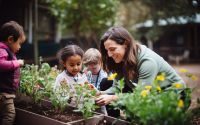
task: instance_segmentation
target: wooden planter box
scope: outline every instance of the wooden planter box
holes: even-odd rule
[[[126,121],[122,120],[107,116],[101,115],[97,115],[87,119],[83,119],[70,122],[65,123],[51,118],[34,113],[18,108],[16,108],[16,116],[15,125],[48,125],[130,125],[130,123]]]
[[[118,119],[108,116],[102,115],[98,115],[100,116],[95,116],[88,119],[79,120],[70,122],[67,124],[72,125],[130,125],[130,122],[129,122],[122,120]]]
[[[50,118],[34,113],[18,108],[16,108],[16,114],[15,125],[68,125],[70,124],[66,123],[56,120]]]
[[[16,114],[15,125],[51,125],[129,125],[130,123],[126,121],[122,120],[107,116],[104,115],[96,112],[94,112],[94,116],[87,119],[82,119],[68,122],[64,122],[50,118],[46,116],[31,112],[24,109],[18,108],[16,108]],[[45,99],[44,98],[41,102],[41,105],[46,107],[50,108],[52,107],[51,102]],[[25,96],[25,98],[23,97],[20,99],[18,100],[20,101],[22,100],[28,103],[24,103],[26,104],[30,104],[31,102],[31,98]],[[70,107],[73,108],[75,107]]]
[[[38,114],[31,111],[26,111],[28,110],[20,108],[16,108],[16,114],[15,125],[28,125],[26,124],[31,125],[70,125],[67,123],[72,122],[70,118],[69,122],[65,122],[57,120],[53,118],[50,118],[50,117]],[[52,107],[51,102],[50,102],[47,100],[42,100],[41,105],[46,107],[50,108]],[[101,114],[94,112],[94,116],[96,116],[103,115]],[[69,106],[69,109],[74,109],[74,107]],[[76,120],[79,121],[84,121],[84,120],[82,117],[80,120]],[[73,115],[72,117],[74,117]]]

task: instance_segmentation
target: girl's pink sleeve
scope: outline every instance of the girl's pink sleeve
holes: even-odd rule
[[[1,50],[0,53],[0,70],[3,71],[7,71],[12,70],[19,67],[20,65],[17,60],[7,60],[8,55],[6,51],[5,50]]]

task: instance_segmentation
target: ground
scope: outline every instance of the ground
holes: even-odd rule
[[[180,74],[182,78],[183,78],[186,83],[188,87],[193,88],[195,89],[192,92],[192,99],[191,108],[194,108],[195,107],[197,103],[196,102],[197,98],[199,98],[200,96],[200,64],[182,64],[180,65],[171,65],[174,67],[178,74]],[[185,76],[185,74],[181,73],[180,73],[179,69],[181,69],[182,68],[187,69],[188,71],[196,76],[197,76],[197,80],[196,81],[192,81],[192,80]]]

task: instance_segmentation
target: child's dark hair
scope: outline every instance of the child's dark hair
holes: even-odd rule
[[[65,47],[60,50],[58,54],[59,60],[61,62],[65,62],[70,56],[77,55],[81,56],[81,58],[83,58],[84,52],[79,46],[75,45],[69,45]]]
[[[16,22],[14,21],[10,21],[6,23],[1,26],[0,31],[0,41],[7,41],[7,40],[9,36],[13,36],[14,41],[15,41],[19,40],[17,39],[24,35],[24,32],[23,27]]]

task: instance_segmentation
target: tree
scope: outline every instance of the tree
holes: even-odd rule
[[[82,37],[86,38],[89,43],[95,42],[97,46],[98,44],[98,37],[102,32],[102,31],[111,26],[114,24],[116,10],[119,2],[116,0],[45,0],[49,5],[51,11],[53,15],[57,17],[58,21],[62,24],[62,26],[67,28],[67,29],[72,31],[75,37],[80,41],[81,37]]]

